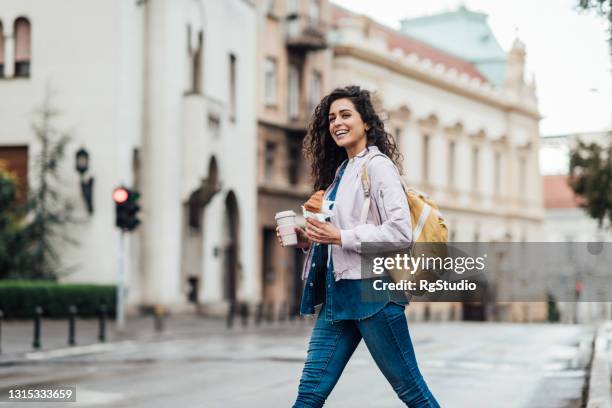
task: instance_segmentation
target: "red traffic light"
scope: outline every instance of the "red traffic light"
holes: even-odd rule
[[[129,196],[129,193],[126,188],[120,187],[115,189],[112,196],[114,201],[119,204],[121,204],[127,201]]]
[[[579,281],[577,281],[575,285],[575,289],[576,293],[580,293],[583,289],[584,285],[583,282]]]

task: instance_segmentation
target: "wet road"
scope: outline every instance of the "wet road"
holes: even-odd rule
[[[11,386],[31,384],[77,386],[77,403],[61,404],[36,404],[36,406],[99,407],[290,407],[294,400],[311,327],[303,322],[256,331],[240,330],[214,333],[203,336],[191,335],[173,339],[123,342],[90,349],[91,354],[73,356],[43,355],[26,363],[0,368],[0,390]],[[443,407],[550,408],[579,407],[592,333],[592,328],[565,325],[481,323],[453,322],[411,324],[411,333],[422,372],[431,389]],[[397,407],[401,405],[390,386],[379,371],[362,343],[354,355],[325,407]]]

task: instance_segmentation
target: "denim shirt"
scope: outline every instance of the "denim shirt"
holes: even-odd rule
[[[374,279],[345,279],[337,281],[334,276],[333,258],[327,244],[314,244],[310,271],[304,288],[300,310],[301,315],[314,314],[316,305],[324,303],[322,312],[327,321],[351,320],[365,319],[375,314],[384,308],[390,301],[401,305],[409,303],[401,293],[392,291],[375,291],[372,286]],[[346,161],[341,167],[336,182],[327,200],[335,201],[336,193],[346,166]],[[376,278],[391,282],[390,277]]]

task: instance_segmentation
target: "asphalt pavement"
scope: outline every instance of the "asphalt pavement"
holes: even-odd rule
[[[107,344],[97,343],[97,321],[78,321],[77,326],[77,347],[67,347],[67,321],[45,321],[42,330],[42,349],[34,352],[31,347],[33,327],[31,322],[4,322],[2,336],[3,352],[0,356],[0,390],[6,392],[9,388],[19,386],[34,387],[75,386],[77,394],[77,403],[48,403],[35,406],[101,407],[289,407],[294,401],[313,320],[243,326],[237,321],[232,329],[226,329],[225,321],[191,316],[176,316],[166,320],[163,333],[156,332],[152,317],[128,319],[126,332],[118,333],[110,323]],[[448,322],[444,323],[410,323],[410,329],[420,367],[426,380],[443,407],[572,408],[581,406],[596,327],[578,325]],[[325,406],[395,407],[401,404],[373,361],[366,348],[361,343]]]

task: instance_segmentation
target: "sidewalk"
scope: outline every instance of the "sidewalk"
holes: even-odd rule
[[[612,324],[608,322],[601,325],[598,330],[593,343],[593,352],[590,370],[588,379],[589,383],[588,392],[587,408],[612,408],[612,379],[611,375],[612,363]]]
[[[313,324],[311,319],[297,319],[290,321],[269,323],[263,320],[257,327],[251,318],[247,326],[243,327],[239,317],[235,318],[232,328],[227,328],[225,319],[205,317],[190,314],[168,316],[163,320],[163,331],[156,331],[154,316],[133,316],[127,318],[124,332],[118,331],[114,320],[106,320],[106,344],[110,344],[122,342],[167,340],[172,338],[198,336],[223,336],[235,333],[249,333],[289,327],[304,326],[305,330]],[[73,350],[73,354],[87,353],[98,349],[93,345],[105,345],[98,341],[99,331],[99,323],[97,319],[76,319],[76,346],[68,346],[68,319],[43,319],[41,325],[40,349],[36,351],[33,346],[34,320],[15,320],[3,322],[0,340],[0,365],[15,364],[22,360],[37,359],[36,353],[42,356],[52,350]]]

